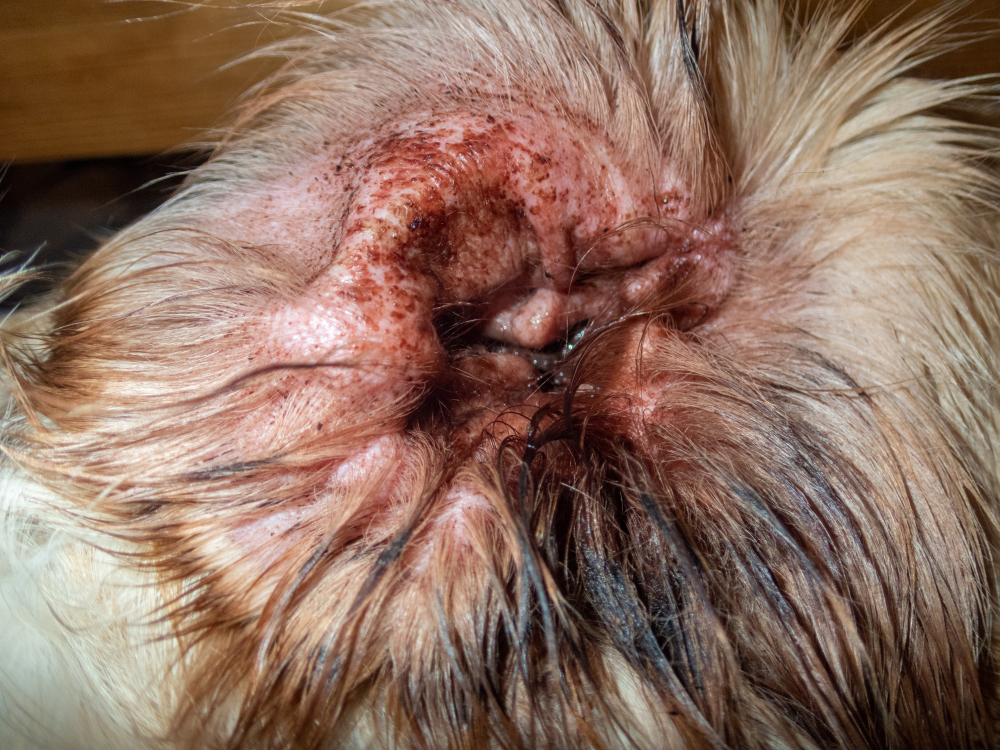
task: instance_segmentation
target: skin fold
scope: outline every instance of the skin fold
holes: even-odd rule
[[[269,50],[288,62],[237,111],[211,156],[164,206],[109,240],[48,295],[9,314],[1,331],[4,403],[0,504],[0,740],[2,748],[985,748],[997,746],[996,569],[1000,491],[1000,235],[995,133],[951,114],[989,93],[985,82],[916,80],[911,69],[954,39],[942,14],[847,41],[856,15],[819,10],[805,23],[776,0],[413,1],[369,4],[326,17],[284,8],[299,33]],[[31,275],[22,270],[0,281],[9,292]]]

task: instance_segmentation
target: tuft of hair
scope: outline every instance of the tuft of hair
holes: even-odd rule
[[[413,1],[369,4],[332,16],[287,13],[302,32],[271,50],[289,62],[242,110],[214,153],[164,208],[109,241],[3,342],[9,403],[4,421],[0,535],[0,631],[17,646],[0,658],[0,712],[16,728],[0,737],[33,737],[40,746],[294,748],[982,748],[996,745],[997,673],[995,650],[997,503],[1000,498],[1000,240],[995,133],[946,119],[942,108],[984,91],[978,82],[911,80],[906,72],[947,40],[937,15],[845,44],[854,17],[820,13],[802,26],[773,0]],[[317,435],[307,399],[282,407],[281,384],[304,388],[309,366],[249,370],[244,353],[268,301],[292,298],[312,277],[277,246],[239,245],[212,230],[217,207],[316,154],[324,138],[361,133],[443,102],[457,107],[485,99],[536,102],[605,133],[623,159],[649,169],[669,158],[703,214],[727,212],[738,231],[739,283],[715,316],[678,326],[685,289],[582,339],[562,406],[536,413],[521,438],[495,426],[492,461],[461,455],[427,436],[401,471],[415,492],[399,514],[372,510],[384,476],[367,477],[259,548],[240,543],[244,529],[280,507],[292,515],[328,491],[329,469],[366,436],[367,423],[342,420]],[[654,342],[636,365],[649,380],[670,380],[662,398],[644,408],[643,441],[623,437],[621,395],[585,390],[637,336]],[[274,427],[253,451],[234,448],[233,434],[261,414],[275,414]],[[440,491],[445,477],[482,503],[452,515]],[[74,707],[59,725],[43,719],[59,700]],[[395,402],[373,418],[398,419],[411,405]]]

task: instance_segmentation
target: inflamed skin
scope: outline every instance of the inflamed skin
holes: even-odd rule
[[[373,3],[333,17],[288,13],[301,33],[273,49],[289,63],[241,109],[210,158],[162,208],[108,241],[50,294],[6,317],[1,338],[5,408],[0,446],[0,744],[5,748],[843,748],[995,748],[997,564],[1000,489],[1000,187],[992,167],[999,143],[992,131],[951,121],[944,113],[984,93],[983,83],[917,80],[906,74],[949,38],[939,15],[845,43],[855,17],[819,12],[804,26],[782,2],[722,0],[429,2]]]

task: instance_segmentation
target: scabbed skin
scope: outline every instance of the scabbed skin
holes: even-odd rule
[[[913,81],[904,75],[944,34],[940,17],[843,46],[852,19],[820,14],[803,28],[775,2],[414,2],[371,5],[344,17],[295,16],[303,32],[274,51],[290,62],[241,112],[211,158],[164,207],[109,241],[43,303],[8,318],[3,335],[7,397],[0,495],[0,738],[5,748],[305,747],[974,748],[995,746],[995,646],[1000,289],[994,135],[934,114],[979,92],[973,83]]]

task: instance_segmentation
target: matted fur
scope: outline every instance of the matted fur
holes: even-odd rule
[[[995,574],[1000,455],[1000,276],[994,136],[934,113],[981,90],[975,83],[915,81],[904,74],[944,42],[938,17],[843,45],[852,19],[820,14],[802,29],[778,2],[465,2],[376,3],[337,17],[293,16],[303,31],[276,51],[290,62],[244,110],[212,157],[162,209],[110,240],[43,304],[9,319],[4,344],[9,402],[4,423],[0,542],[0,735],[4,747],[298,747],[976,748],[996,745]],[[728,217],[738,278],[722,305],[705,311],[684,282],[582,338],[555,402],[510,405],[472,449],[443,437],[454,405],[437,390],[378,406],[362,403],[317,426],[324,371],[348,364],[338,357],[255,368],[247,359],[270,304],[300,296],[318,270],[290,253],[298,224],[268,243],[250,243],[239,202],[317,157],[325,142],[345,141],[433,107],[476,108],[487,100],[510,112],[543,109],[604,134],[623,163],[640,170],[671,162],[697,215]],[[357,474],[331,487],[331,471],[386,422],[406,417],[414,448],[397,470],[411,494],[385,497],[385,473]],[[632,390],[592,389],[625,361],[631,362]],[[449,506],[443,488],[458,486],[479,503]],[[279,528],[265,543],[248,530]]]

